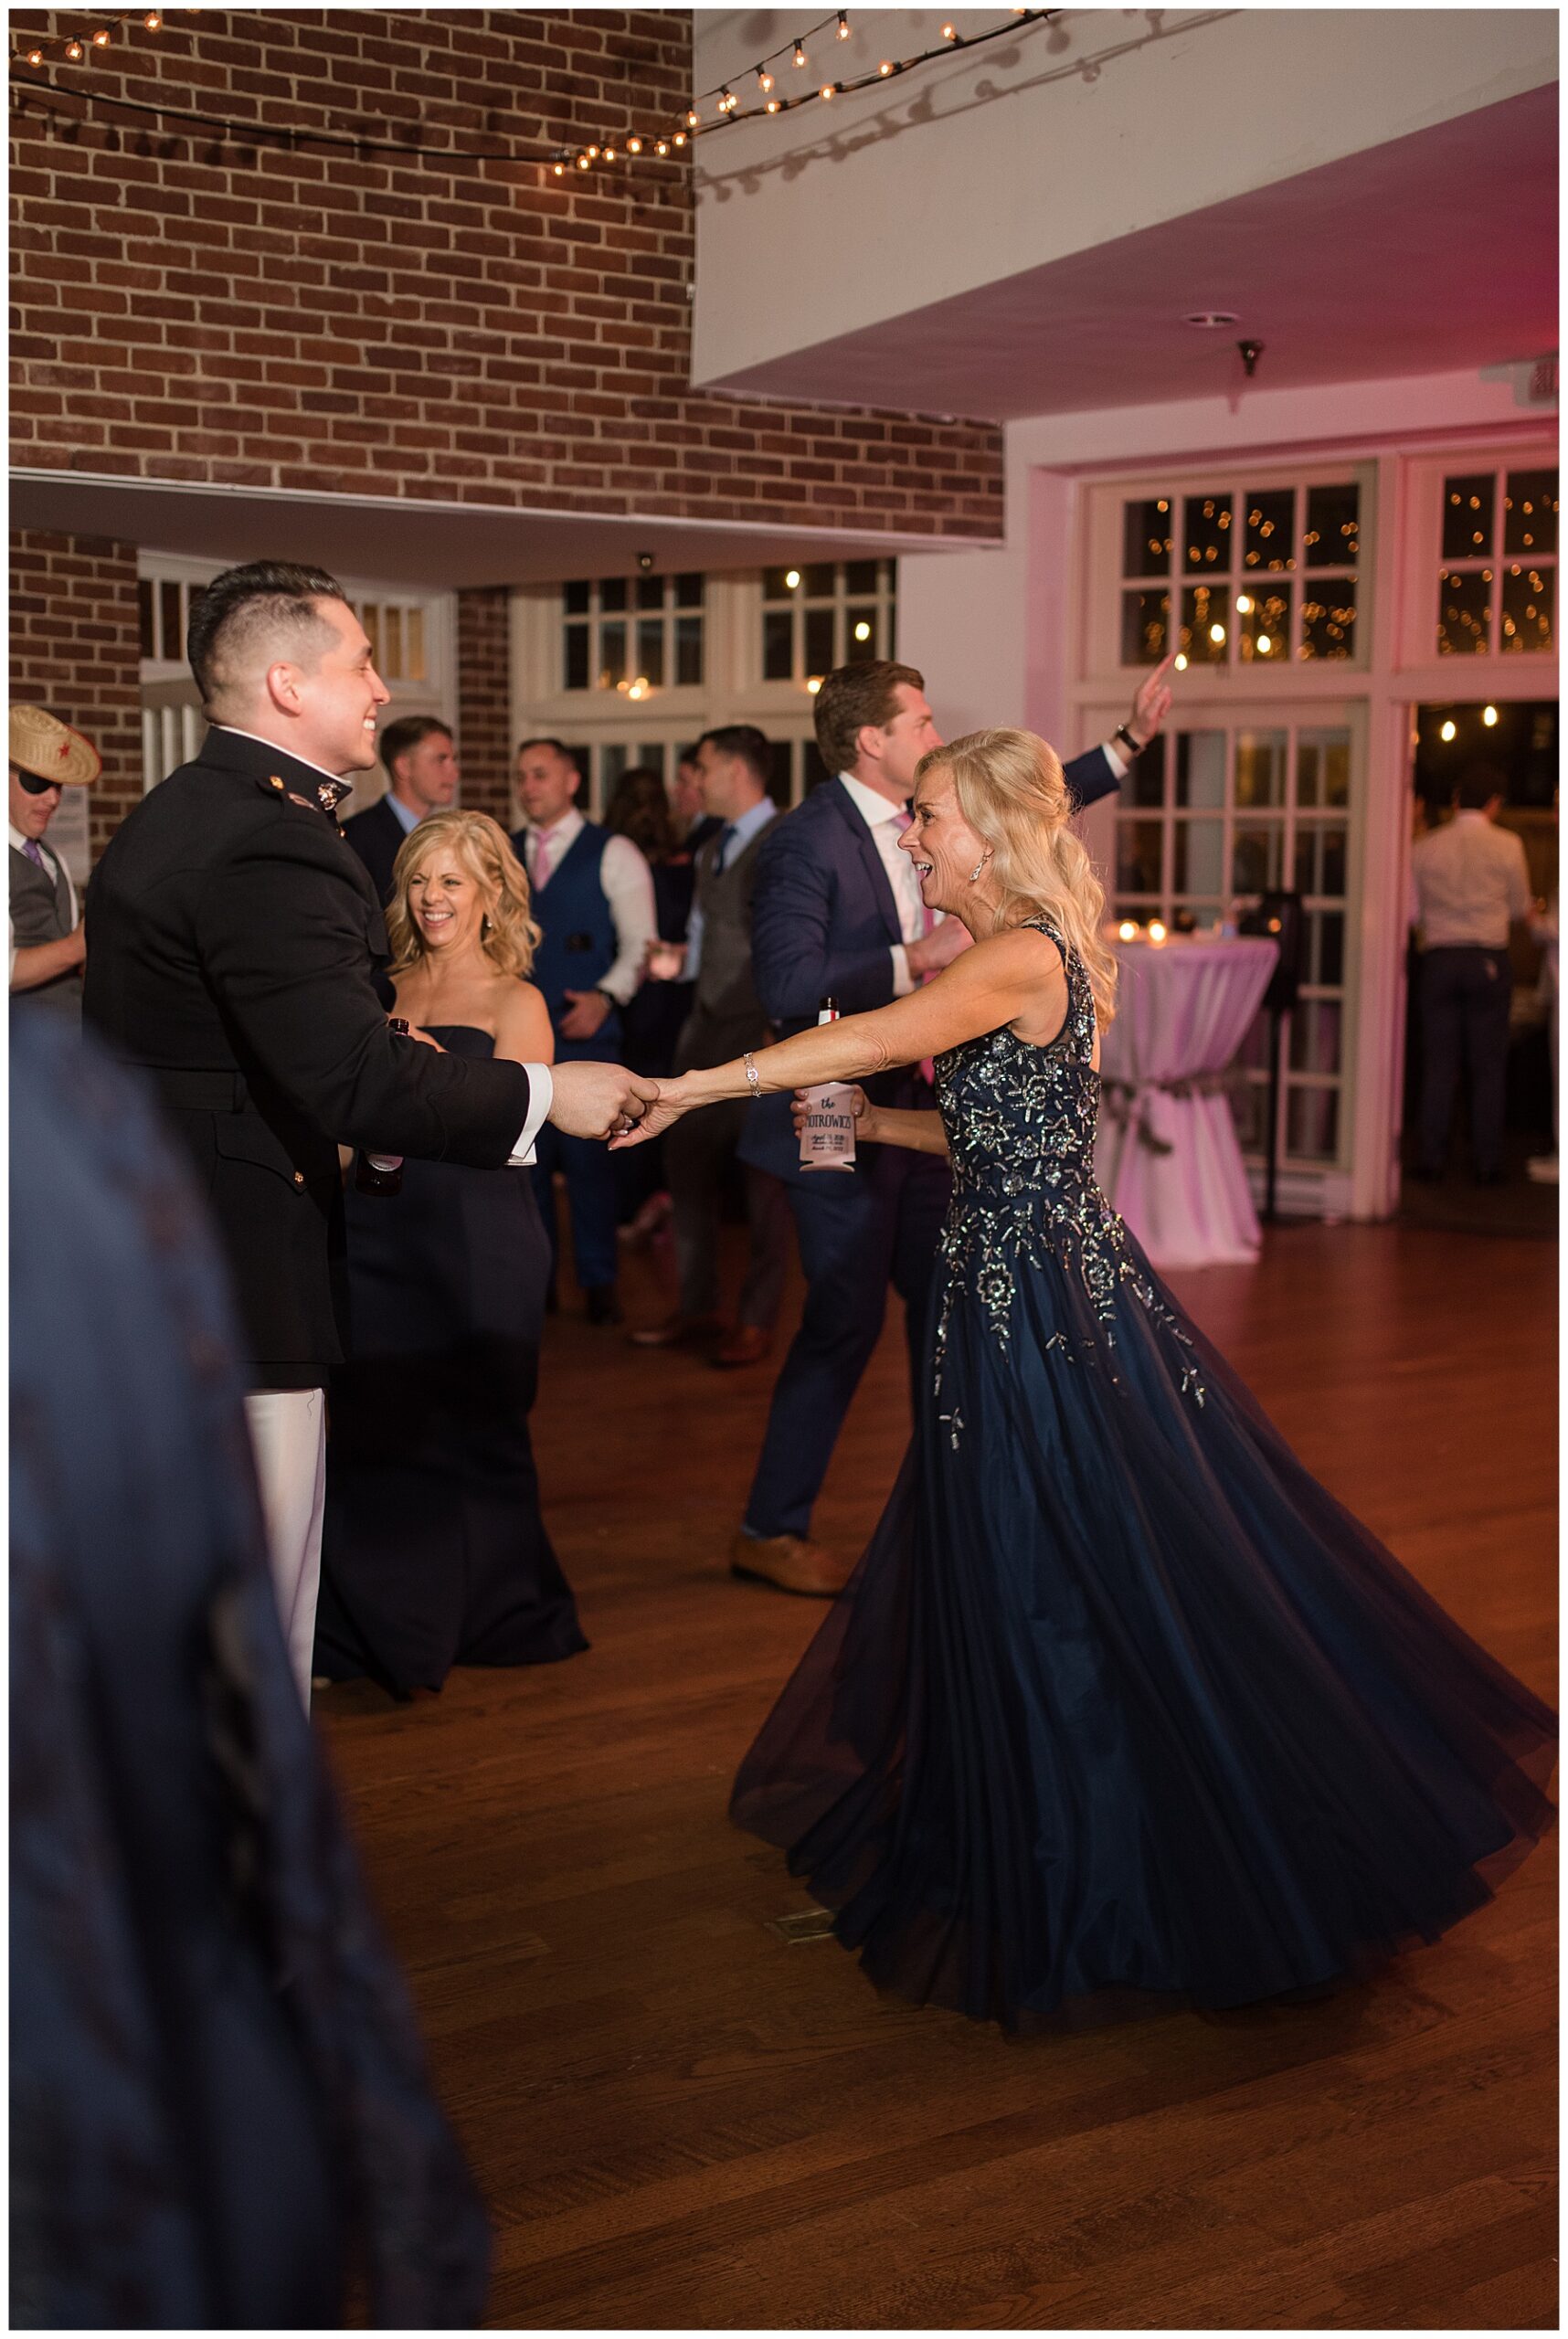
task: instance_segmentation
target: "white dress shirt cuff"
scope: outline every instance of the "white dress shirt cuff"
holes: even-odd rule
[[[545,1064],[528,1064],[524,1066],[530,1081],[530,1105],[527,1117],[508,1161],[509,1167],[526,1167],[535,1165],[536,1139],[553,1105],[553,1079],[550,1068]]]
[[[1103,742],[1102,751],[1112,772],[1118,783],[1125,778],[1128,767],[1128,762],[1109,742]]]
[[[891,953],[894,974],[894,994],[895,998],[910,994],[916,986],[916,979],[910,969],[906,946],[901,945],[892,947]]]

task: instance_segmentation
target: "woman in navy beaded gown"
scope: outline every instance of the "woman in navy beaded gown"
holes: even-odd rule
[[[935,751],[920,765],[908,850],[928,905],[960,916],[977,942],[926,988],[884,1010],[800,1035],[756,1059],[673,1083],[663,1116],[721,1096],[847,1079],[934,1053],[939,1115],[859,1109],[862,1138],[948,1151],[955,1180],[915,1437],[874,1538],[740,1767],[731,1806],[736,1823],[780,1847],[879,1986],[1021,2030],[1182,2005],[1218,2008],[1323,1988],[1449,1926],[1478,1905],[1549,1824],[1554,1715],[1441,1611],[1371,1534],[1317,1484],[1159,1279],[1094,1182],[1098,1027],[1113,1009],[1115,962],[1098,937],[1103,894],[1074,835],[1057,757],[1029,733],[988,731]]]

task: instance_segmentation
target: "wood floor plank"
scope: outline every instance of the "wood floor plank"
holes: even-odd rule
[[[595,1646],[585,1658],[519,1674],[456,1673],[440,1697],[397,1709],[363,1685],[328,1692],[319,1708],[378,1895],[410,1974],[439,2082],[493,2209],[498,2246],[489,2323],[516,2328],[1547,2328],[1554,2323],[1555,1843],[1549,1843],[1457,1932],[1328,2003],[1203,2020],[1181,2014],[1098,2033],[1019,2042],[948,2014],[879,2000],[834,1942],[786,1942],[771,1922],[809,1904],[773,1853],[731,1829],[725,1809],[732,1772],[821,1611],[730,1580],[724,1559],[765,1416],[770,1374],[716,1375],[695,1357],[649,1358],[567,1315],[552,1327],[535,1429],[550,1523]],[[1250,1382],[1298,1453],[1476,1635],[1548,1697],[1555,1674],[1554,1255],[1547,1246],[1392,1228],[1287,1228],[1272,1235],[1261,1267],[1176,1278],[1180,1297]],[[874,1527],[907,1432],[899,1328],[892,1322],[850,1416],[817,1517],[823,1536],[853,1551]],[[630,1302],[651,1318],[666,1297],[643,1262],[627,1274]]]

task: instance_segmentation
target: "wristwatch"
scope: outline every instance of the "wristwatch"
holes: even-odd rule
[[[1125,724],[1120,724],[1117,727],[1113,736],[1123,743],[1130,756],[1136,757],[1143,752],[1147,742],[1141,743],[1137,740]]]

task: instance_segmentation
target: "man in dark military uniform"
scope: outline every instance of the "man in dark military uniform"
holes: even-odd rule
[[[324,1381],[340,1354],[331,1263],[341,1251],[340,1141],[379,1155],[441,1158],[488,1169],[526,1162],[546,1118],[577,1137],[601,1138],[640,1117],[653,1089],[611,1064],[582,1062],[558,1067],[459,1060],[390,1030],[372,978],[387,947],[382,910],[365,866],[343,841],[334,815],[346,773],[375,762],[376,714],[387,700],[366,635],[334,579],[316,569],[261,562],[218,576],[193,609],[187,651],[212,726],[196,760],[175,772],[130,814],[107,849],[89,887],[86,1013],[122,1058],[149,1074],[211,1200],[235,1283],[254,1388],[249,1410],[284,1627],[302,1691],[308,1696],[324,1487]]]
[[[37,704],[13,704],[9,709],[9,835],[10,989],[13,1007],[48,1011],[74,1028],[80,1025],[84,939],[71,876],[58,852],[45,841],[46,832],[60,805],[64,788],[89,786],[102,767],[98,752],[84,736]]]

